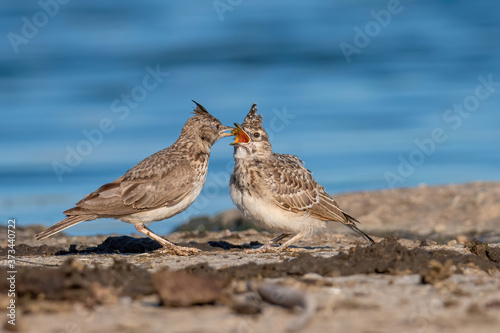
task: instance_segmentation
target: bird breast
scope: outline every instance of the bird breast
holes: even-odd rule
[[[240,211],[262,228],[275,232],[288,233],[297,233],[301,232],[312,233],[325,227],[324,222],[310,216],[306,213],[297,213],[285,210],[275,204],[272,194],[270,186],[266,186],[266,175],[263,173],[266,167],[256,168],[251,163],[237,162],[235,164],[235,169],[230,182],[230,195],[233,201]]]

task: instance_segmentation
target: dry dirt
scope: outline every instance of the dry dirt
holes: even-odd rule
[[[183,257],[162,254],[157,243],[147,238],[126,236],[70,237],[60,234],[38,243],[33,239],[40,227],[18,228],[16,232],[16,326],[2,323],[3,329],[24,332],[472,332],[497,332],[500,322],[500,183],[473,183],[469,184],[379,191],[339,195],[335,197],[343,208],[364,223],[360,226],[378,242],[370,245],[343,226],[331,225],[325,232],[299,242],[285,253],[246,254],[244,250],[266,243],[273,235],[257,230],[228,231],[249,224],[238,212],[232,211],[213,217],[199,218],[189,224],[195,231],[177,232],[167,236],[170,241],[203,249],[202,254]],[[8,307],[8,280],[1,279],[0,307]],[[7,271],[7,247],[0,249],[2,270]],[[3,245],[7,242],[5,228],[0,236]]]

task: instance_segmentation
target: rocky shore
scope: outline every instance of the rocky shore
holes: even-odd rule
[[[246,254],[244,250],[266,243],[273,235],[262,230],[248,229],[252,225],[237,211],[228,211],[212,217],[199,217],[167,237],[171,241],[203,249],[200,255],[181,257],[162,254],[157,243],[145,237],[116,235],[75,237],[59,234],[38,243],[33,237],[42,227],[17,228],[15,248],[16,326],[9,324],[7,315],[1,324],[4,330],[23,332],[324,332],[491,332],[498,330],[500,320],[500,183],[478,182],[467,184],[397,189],[336,195],[336,199],[343,208],[362,222],[361,228],[378,242],[371,245],[341,225],[331,223],[325,232],[297,242],[287,253]],[[11,282],[2,278],[0,304],[6,314],[13,298],[8,296]],[[9,271],[8,246],[0,249],[2,270]],[[0,235],[3,244],[7,244],[7,231],[5,227]]]

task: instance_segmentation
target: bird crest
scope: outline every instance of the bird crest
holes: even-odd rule
[[[211,115],[203,106],[196,102],[197,101],[192,100],[196,105],[197,107],[193,110],[193,114],[196,116],[199,116],[208,119],[212,121],[217,121],[218,123],[218,119]]]
[[[257,105],[258,104],[254,103],[251,108],[244,120],[242,124],[242,127],[254,127],[252,128],[258,127],[262,125],[263,119],[262,115],[257,115]]]

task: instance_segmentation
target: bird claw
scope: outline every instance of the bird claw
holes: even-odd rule
[[[175,255],[180,256],[187,256],[200,253],[201,251],[202,250],[196,248],[190,247],[174,246],[176,247],[165,247],[158,249],[158,253],[165,254]]]
[[[262,253],[274,253],[279,252],[279,248],[275,248],[272,244],[268,243],[268,244],[263,245],[258,248],[245,250],[244,252],[247,254]]]
[[[277,252],[282,252],[295,253],[299,253],[306,252],[303,249],[299,248],[294,248],[288,247],[281,249],[281,247],[277,249]]]
[[[255,249],[250,249],[243,251],[247,254],[264,253],[283,253],[281,252],[297,253],[304,252],[299,249],[295,248],[285,247],[280,246],[278,247],[273,247],[272,244],[267,244]]]

